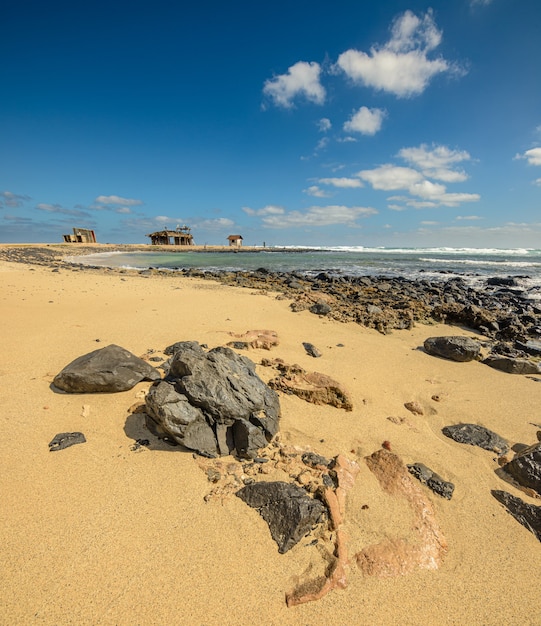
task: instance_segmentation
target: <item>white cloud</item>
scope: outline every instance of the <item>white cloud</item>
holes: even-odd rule
[[[332,125],[330,120],[327,118],[323,118],[318,121],[317,125],[320,132],[327,132],[331,129]]]
[[[44,212],[64,215],[68,215],[74,217],[83,217],[87,218],[91,215],[85,211],[76,209],[67,209],[58,204],[40,203],[35,206],[36,209]]]
[[[358,177],[370,183],[374,189],[381,190],[391,190],[408,189],[413,185],[423,181],[423,176],[416,170],[410,168],[395,166],[390,164],[386,164],[372,170],[363,170],[357,173]]]
[[[472,7],[479,6],[487,6],[491,4],[493,0],[470,0],[470,3]]]
[[[312,227],[321,227],[333,225],[339,225],[356,226],[356,220],[362,217],[367,217],[378,213],[375,209],[366,207],[351,207],[336,205],[328,206],[313,206],[304,211],[296,211],[286,212],[281,215],[268,215],[262,219],[264,226],[271,228]]]
[[[293,101],[298,95],[303,96],[311,102],[318,104],[324,104],[326,93],[320,82],[321,66],[315,62],[308,62],[300,61],[288,68],[288,72],[268,80],[264,83],[263,93],[271,99],[275,105],[290,109],[293,105]]]
[[[353,81],[375,89],[388,92],[400,97],[410,97],[422,93],[427,87],[433,77],[441,73],[457,70],[443,58],[429,59],[428,54],[441,44],[442,35],[433,19],[431,10],[420,18],[408,10],[394,21],[390,40],[381,47],[373,46],[368,53],[353,49],[344,52],[338,57],[337,66]]]
[[[313,185],[302,191],[310,196],[322,198],[327,198],[332,196],[332,194],[322,189],[316,185]]]
[[[285,213],[285,209],[283,207],[276,205],[268,205],[260,209],[255,210],[248,207],[243,207],[243,211],[250,216],[271,216],[282,215]]]
[[[201,230],[208,230],[217,231],[225,229],[229,229],[235,225],[234,221],[228,218],[222,218],[207,219],[199,221],[194,222],[193,225],[196,229]]]
[[[537,147],[526,151],[521,155],[517,155],[517,158],[523,158],[527,160],[529,165],[541,166],[541,147]]]
[[[94,201],[106,205],[116,204],[124,206],[134,206],[141,205],[144,203],[140,200],[120,197],[121,196],[113,195],[108,196],[100,195]]]
[[[318,179],[319,183],[341,188],[360,188],[364,186],[361,180],[357,178],[339,177],[335,177],[331,178],[324,178]]]
[[[455,220],[460,221],[473,221],[482,220],[483,218],[479,216],[473,215],[468,215],[466,216],[456,216]]]
[[[452,165],[472,159],[467,151],[452,150],[446,146],[439,145],[434,146],[430,149],[426,144],[422,144],[418,147],[404,148],[399,151],[398,156],[410,164],[419,168],[424,176],[449,183],[454,182],[461,182],[468,179],[467,174],[462,170],[453,169]]]
[[[536,185],[541,186],[541,178],[539,178],[534,181],[535,186]]]
[[[383,120],[386,115],[385,111],[378,109],[370,109],[362,105],[357,111],[353,113],[349,120],[345,122],[343,129],[347,132],[358,132],[365,135],[375,135],[381,128]]]

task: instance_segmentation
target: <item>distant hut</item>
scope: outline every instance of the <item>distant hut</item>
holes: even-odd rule
[[[243,237],[240,235],[230,235],[228,238],[230,248],[231,247],[241,247],[242,245]]]
[[[67,234],[63,235],[63,241],[66,243],[96,243],[96,238],[94,230],[81,228],[73,228],[73,234]]]
[[[151,245],[164,245],[187,246],[194,245],[193,236],[189,227],[185,226],[182,227],[178,226],[175,230],[169,230],[167,229],[160,231],[145,235],[151,239]]]

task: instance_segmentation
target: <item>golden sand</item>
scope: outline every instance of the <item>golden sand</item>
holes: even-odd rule
[[[442,426],[462,422],[479,423],[513,442],[534,443],[541,416],[541,384],[525,377],[501,373],[478,362],[456,363],[428,356],[420,347],[427,336],[473,333],[444,326],[422,326],[385,336],[353,324],[343,324],[305,312],[291,313],[287,300],[207,281],[175,276],[145,276],[63,269],[0,262],[2,353],[0,365],[0,466],[1,624],[199,624],[203,625],[458,624],[540,624],[541,545],[534,535],[518,524],[491,495],[491,489],[504,489],[530,503],[541,504],[499,479],[494,453],[453,442],[441,434]],[[191,453],[175,448],[131,450],[135,439],[149,437],[138,415],[127,412],[150,383],[122,393],[70,395],[53,392],[50,385],[54,376],[74,358],[114,342],[139,356],[182,340],[195,340],[210,347],[227,344],[232,334],[257,329],[272,329],[278,333],[279,345],[271,350],[254,349],[245,353],[256,363],[270,356],[333,376],[352,394],[353,411],[312,405],[294,396],[281,396],[281,440],[331,457],[341,453],[360,464],[360,472],[348,497],[345,524],[351,555],[378,541],[406,536],[412,515],[404,503],[384,492],[364,461],[387,440],[405,463],[422,462],[456,485],[453,499],[446,501],[424,488],[449,548],[441,567],[386,579],[365,575],[351,562],[347,589],[336,589],[316,602],[287,608],[284,595],[318,555],[304,540],[281,556],[262,518],[235,496],[204,502],[210,484]],[[82,431],[88,442],[51,454],[47,446],[56,433]],[[323,354],[318,360],[306,354],[301,342],[312,342]],[[414,400],[425,412],[416,416],[403,407]],[[271,376],[267,368],[257,366],[262,379]]]

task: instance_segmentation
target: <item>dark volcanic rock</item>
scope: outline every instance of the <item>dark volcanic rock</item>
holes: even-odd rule
[[[501,490],[492,490],[492,494],[499,502],[505,506],[510,514],[521,524],[530,531],[541,541],[541,506],[537,506],[526,503],[521,499]]]
[[[310,312],[319,315],[327,315],[332,311],[332,307],[328,303],[323,300],[319,300],[315,303],[309,307]]]
[[[523,342],[517,341],[516,344],[517,348],[531,355],[541,357],[541,341],[530,340],[530,341]]]
[[[295,545],[320,522],[326,510],[321,502],[310,497],[305,490],[295,485],[283,482],[261,482],[247,485],[235,494],[251,507],[256,509],[267,523],[272,537],[278,545],[279,553],[283,554]]]
[[[441,337],[431,337],[426,339],[424,343],[424,349],[428,354],[460,362],[466,362],[474,360],[478,358],[480,353],[480,343],[467,337],[459,336],[443,336]]]
[[[303,347],[304,347],[307,354],[315,358],[318,358],[322,356],[321,352],[312,344],[308,342],[303,342]]]
[[[153,423],[152,429],[162,437],[169,438],[207,457],[230,454],[234,449],[240,457],[255,458],[259,452],[278,431],[280,411],[278,395],[257,376],[254,363],[247,358],[239,355],[229,348],[218,347],[207,352],[196,342],[179,342],[169,347],[172,353],[167,378],[150,388],[146,401],[146,410]]]
[[[505,454],[509,449],[509,445],[507,441],[492,431],[484,427],[474,424],[459,424],[455,425],[447,426],[442,429],[443,434],[457,442],[480,447],[486,450],[492,451],[498,454]]]
[[[408,464],[408,471],[424,484],[425,484],[433,491],[439,495],[449,500],[451,499],[455,488],[454,484],[441,478],[440,476],[422,463]]]
[[[508,473],[521,485],[536,490],[541,496],[541,443],[537,443],[517,453],[511,461],[502,467]]]
[[[54,379],[53,383],[55,387],[70,393],[118,392],[129,390],[142,380],[148,380],[155,381],[161,378],[159,371],[127,350],[113,344],[77,358],[65,367]]]
[[[59,451],[76,444],[85,443],[86,439],[83,433],[79,432],[68,432],[66,433],[61,433],[57,434],[49,444],[49,451]]]
[[[162,381],[150,388],[146,398],[146,406],[148,413],[164,431],[170,435],[176,442],[198,452],[204,456],[213,457],[217,456],[217,442],[213,430],[206,420],[204,413],[198,408],[191,405],[185,395],[177,392],[173,383]]]
[[[511,374],[537,374],[541,373],[538,363],[531,361],[527,359],[515,358],[499,355],[490,355],[482,362],[493,368]]]

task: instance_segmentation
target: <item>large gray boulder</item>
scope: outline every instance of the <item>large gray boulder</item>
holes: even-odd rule
[[[57,388],[70,393],[106,393],[126,391],[132,388],[138,383],[144,380],[156,381],[161,378],[159,371],[127,350],[117,345],[112,344],[79,357],[66,366],[54,379],[53,384]]]
[[[278,395],[263,382],[255,372],[255,364],[246,357],[239,355],[229,348],[218,347],[207,352],[196,342],[177,342],[172,349],[167,378],[150,389],[146,399],[146,412],[155,425],[154,430],[178,443],[207,457],[223,456],[234,452],[245,459],[258,457],[258,450],[264,447],[277,432],[279,427],[280,409]]]
[[[521,485],[532,489],[541,495],[541,442],[528,447],[516,454],[512,460],[503,466],[503,469],[509,474]]]
[[[480,354],[480,343],[468,337],[460,336],[441,336],[427,338],[424,343],[424,349],[428,354],[459,362],[466,362],[478,359]]]
[[[541,506],[536,506],[525,502],[519,498],[501,490],[493,490],[492,494],[501,504],[505,506],[508,512],[521,524],[531,532],[541,541]]]
[[[267,523],[272,537],[277,544],[279,553],[283,554],[294,546],[322,520],[322,516],[326,513],[326,508],[321,502],[310,497],[304,489],[292,484],[279,481],[275,482],[262,482],[246,485],[235,494],[251,507],[256,509]]]

